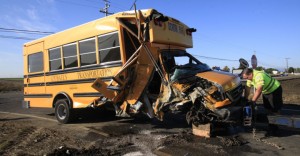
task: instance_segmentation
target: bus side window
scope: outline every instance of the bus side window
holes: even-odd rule
[[[41,52],[37,52],[39,53],[30,54],[28,57],[28,72],[31,73],[38,72],[42,72],[44,70],[43,66],[44,68],[43,63],[43,53]]]
[[[91,39],[84,40],[79,42],[79,46],[80,60],[80,65],[83,66],[89,65],[96,64],[96,49],[95,38],[91,38]]]
[[[117,61],[121,60],[120,49],[118,33],[116,32],[112,33],[99,36],[98,40],[99,54],[100,59],[100,63],[108,62]]]
[[[61,58],[61,56],[60,47],[57,48],[49,49],[49,61],[50,71],[57,70],[58,70],[62,69]]]
[[[65,69],[68,68],[78,67],[77,52],[76,43],[70,43],[72,44],[64,45],[63,47],[63,51],[64,65]]]

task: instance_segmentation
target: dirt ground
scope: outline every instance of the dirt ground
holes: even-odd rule
[[[0,94],[0,155],[124,155],[128,156],[149,155],[240,155],[294,155],[299,152],[298,145],[300,138],[300,134],[298,130],[282,127],[280,128],[281,136],[268,138],[268,141],[277,143],[285,148],[285,150],[279,150],[272,146],[255,141],[252,137],[251,131],[240,127],[221,129],[219,137],[214,137],[209,139],[198,137],[193,135],[190,127],[184,124],[178,124],[178,120],[170,116],[166,118],[170,119],[166,122],[161,122],[144,118],[138,119],[124,119],[113,117],[99,116],[95,117],[92,111],[88,116],[82,116],[77,123],[63,125],[56,121],[52,110],[45,110],[33,109],[25,110],[21,108],[22,92],[17,89],[11,90],[2,90]],[[300,78],[293,78],[286,80],[281,80],[285,105],[300,105]],[[263,128],[257,132],[258,137],[263,137],[265,133]],[[11,81],[0,81],[0,85],[11,83]],[[19,82],[19,86],[23,84]]]
[[[290,104],[300,104],[300,78],[296,77],[295,78],[289,79],[284,79],[280,80],[283,90],[283,99],[285,104],[289,103]]]

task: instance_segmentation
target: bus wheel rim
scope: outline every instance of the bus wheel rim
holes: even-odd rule
[[[59,105],[57,113],[58,113],[58,118],[62,120],[64,120],[66,118],[67,112],[66,107],[63,105]]]

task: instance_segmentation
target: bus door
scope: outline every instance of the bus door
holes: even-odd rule
[[[44,95],[45,93],[45,79],[44,75],[45,55],[43,51],[44,49],[44,42],[39,42],[34,44],[26,46],[25,61],[25,79],[26,87],[25,94],[40,96]]]
[[[130,87],[126,97],[125,96],[126,103],[131,104],[136,104],[140,97],[142,95],[145,88],[149,82],[153,69],[153,66],[148,56],[145,51],[144,47],[141,47],[141,44],[138,39],[137,36],[139,36],[135,18],[129,19],[124,18],[119,20],[122,26],[122,39],[124,47],[123,49],[124,51],[126,62],[129,60],[129,62],[131,62],[130,57],[135,53],[139,50],[139,52],[136,57],[132,57],[136,59],[135,63],[129,63],[129,66],[126,71],[126,76],[131,87]],[[136,34],[136,36],[132,34],[132,33]]]

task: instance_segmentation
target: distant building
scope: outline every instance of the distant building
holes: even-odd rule
[[[274,71],[273,69],[272,74],[277,75],[275,74],[279,74],[279,72],[275,70]]]

